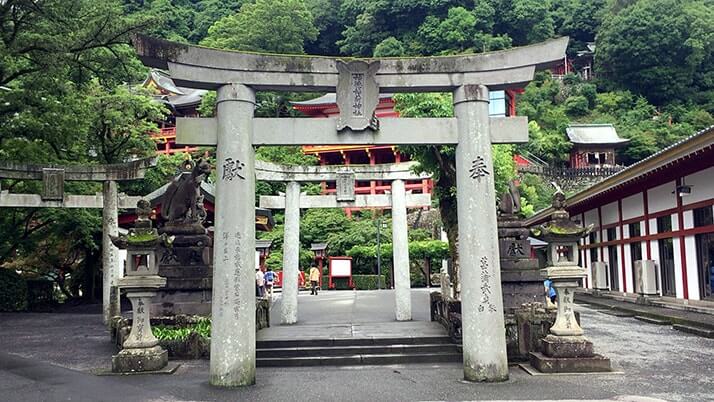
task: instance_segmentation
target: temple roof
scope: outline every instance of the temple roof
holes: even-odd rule
[[[304,101],[290,102],[292,105],[301,106],[311,106],[332,105],[336,105],[336,93],[328,93],[316,98]],[[389,93],[380,93],[379,96],[380,100],[388,99],[392,98],[393,94]]]
[[[566,128],[566,132],[571,142],[575,144],[594,145],[623,145],[630,141],[628,139],[620,138],[612,124],[572,124]]]
[[[319,251],[324,250],[326,249],[328,244],[326,243],[312,243],[311,246],[310,250],[313,251]]]
[[[156,89],[158,93],[153,97],[157,100],[175,108],[179,108],[196,105],[200,104],[202,97],[208,92],[205,90],[194,89],[177,86],[168,74],[160,70],[152,69],[142,85],[143,87]]]

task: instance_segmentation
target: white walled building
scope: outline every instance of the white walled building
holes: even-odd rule
[[[659,295],[689,300],[714,300],[713,292],[714,288],[714,125],[643,160],[568,198],[567,208],[573,218],[587,225],[593,224],[595,229],[582,243],[579,260],[589,273],[583,286],[593,288],[593,262],[606,263],[606,283],[597,287],[629,294],[635,294],[635,260],[653,260],[655,264],[657,291]],[[551,211],[545,209],[527,220],[527,224],[532,225],[545,222]]]

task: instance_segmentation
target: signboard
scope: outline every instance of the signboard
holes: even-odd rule
[[[333,278],[348,278],[348,287],[353,288],[352,277],[352,257],[329,257],[329,267],[328,288],[333,289],[335,288],[333,281]]]
[[[330,272],[331,276],[336,277],[351,277],[351,260],[331,260]]]
[[[355,176],[354,172],[349,171],[337,172],[336,189],[337,202],[355,201]]]

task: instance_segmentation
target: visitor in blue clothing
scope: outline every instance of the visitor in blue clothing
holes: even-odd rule
[[[272,268],[268,267],[267,270],[264,275],[266,293],[268,293],[272,298],[273,289],[273,285],[276,277],[276,273],[272,271]]]
[[[551,303],[555,303],[557,298],[555,289],[552,285],[552,281],[548,279],[547,278],[544,282],[544,287],[548,296],[550,299]]]

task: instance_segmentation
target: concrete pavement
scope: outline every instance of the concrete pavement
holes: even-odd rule
[[[511,367],[509,382],[496,384],[467,384],[459,381],[463,374],[461,364],[449,364],[394,366],[263,368],[257,369],[257,386],[241,389],[219,389],[208,386],[208,361],[185,361],[174,375],[101,377],[90,374],[93,368],[110,367],[111,347],[99,315],[47,314],[0,314],[0,401],[48,401],[63,400],[86,401],[175,401],[241,400],[258,401],[394,401],[429,400],[612,400],[634,395],[670,401],[714,401],[714,340],[678,332],[668,327],[649,324],[630,318],[620,318],[581,305],[580,310],[585,333],[595,344],[596,352],[610,356],[615,368],[625,374],[546,376],[531,376],[517,367]],[[394,297],[387,291],[378,294],[343,292],[323,292],[318,296],[301,295],[299,301],[302,311],[315,313],[304,316],[305,324],[319,326],[331,319],[337,325],[355,319],[354,325],[381,325],[379,320],[387,314],[373,308],[370,316],[368,306],[387,306]],[[427,291],[413,290],[414,312],[425,307],[417,301],[427,295]],[[429,311],[422,311],[425,318]]]

